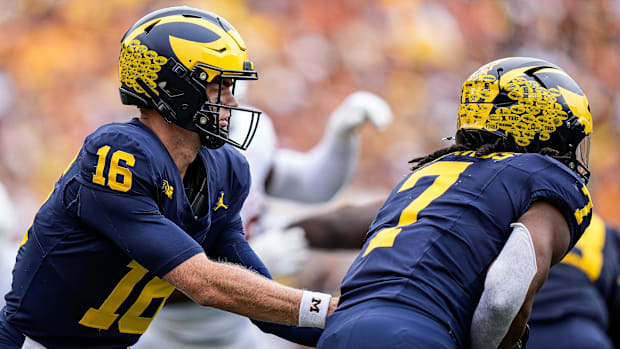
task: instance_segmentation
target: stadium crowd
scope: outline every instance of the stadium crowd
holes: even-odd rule
[[[159,7],[183,4],[210,9],[229,19],[243,35],[260,73],[260,78],[250,89],[247,102],[260,108],[272,116],[282,146],[302,150],[310,148],[320,137],[329,112],[347,95],[357,89],[369,90],[386,99],[393,109],[395,120],[384,134],[363,129],[362,155],[350,191],[372,188],[387,192],[400,177],[412,152],[422,154],[443,145],[441,138],[455,133],[454,114],[458,108],[459,86],[469,72],[482,63],[501,56],[522,55],[535,56],[555,62],[579,82],[590,100],[595,126],[591,158],[593,176],[589,186],[599,214],[612,223],[620,224],[616,203],[620,195],[620,152],[620,85],[614,73],[620,70],[620,45],[617,34],[620,24],[620,5],[615,1],[586,1],[564,0],[544,1],[413,1],[409,0],[317,1],[148,1],[144,0],[92,2],[69,0],[7,0],[0,4],[0,102],[0,175],[17,207],[18,239],[60,173],[76,153],[84,136],[106,121],[126,121],[135,113],[134,108],[120,105],[116,91],[118,68],[115,60],[122,31],[144,13]]]

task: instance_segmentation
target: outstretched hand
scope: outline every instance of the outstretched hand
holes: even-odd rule
[[[329,120],[328,129],[332,130],[340,135],[346,135],[354,131],[368,121],[378,130],[383,130],[391,123],[393,116],[391,109],[387,102],[382,98],[372,93],[365,91],[357,91],[348,96],[332,113]]]

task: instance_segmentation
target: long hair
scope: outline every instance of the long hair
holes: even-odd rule
[[[460,151],[474,150],[476,156],[482,156],[497,152],[508,152],[523,153],[527,152],[526,148],[521,146],[517,145],[512,134],[505,137],[497,135],[492,133],[474,129],[460,129],[456,131],[455,144],[438,150],[425,156],[412,159],[408,162],[413,165],[410,170],[414,171],[435,160],[447,154]],[[560,152],[551,148],[546,147],[537,152],[543,155],[558,156]]]

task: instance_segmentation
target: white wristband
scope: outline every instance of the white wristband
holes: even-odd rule
[[[324,328],[331,298],[331,295],[317,292],[304,291],[302,297],[299,310],[299,314],[298,327],[309,327]]]

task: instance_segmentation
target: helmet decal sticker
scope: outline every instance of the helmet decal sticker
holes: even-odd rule
[[[161,70],[161,66],[167,63],[168,59],[166,57],[160,56],[154,51],[147,48],[147,46],[141,44],[139,40],[133,40],[127,45],[123,43],[120,55],[119,73],[120,81],[138,93],[143,93],[150,97],[144,89],[135,82],[139,76],[157,95],[156,85],[155,81],[158,77],[157,73]]]
[[[462,90],[462,103],[459,108],[457,122],[458,128],[471,128],[492,131],[499,131],[504,135],[512,134],[517,144],[521,146],[528,146],[538,133],[540,141],[549,140],[552,133],[568,119],[568,115],[558,100],[559,96],[564,99],[574,114],[579,116],[586,129],[584,133],[588,134],[592,131],[588,127],[591,123],[588,119],[590,114],[587,108],[587,99],[583,96],[559,86],[545,89],[535,78],[528,76],[525,72],[532,69],[536,69],[536,65],[511,70],[499,78],[487,73],[498,63],[492,63],[475,72],[465,83]],[[505,103],[493,103],[501,92],[505,93],[507,98]],[[545,73],[551,73],[566,74],[559,70],[545,67]],[[500,105],[506,104],[506,108]]]

